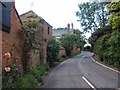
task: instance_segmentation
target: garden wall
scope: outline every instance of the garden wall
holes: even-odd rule
[[[74,55],[80,53],[80,48],[75,48],[77,47],[73,48],[72,53]]]
[[[66,56],[66,52],[64,48],[60,49],[58,56],[58,57],[62,57]],[[74,55],[80,53],[80,48],[75,48],[77,47],[73,48],[72,53]]]
[[[66,56],[66,54],[65,49],[60,49],[58,56],[58,57],[62,57]]]

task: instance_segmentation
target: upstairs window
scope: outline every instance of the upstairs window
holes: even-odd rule
[[[5,32],[10,32],[10,10],[11,10],[10,6],[10,2],[1,2],[2,4],[2,30],[7,31]]]
[[[48,34],[50,34],[50,28],[48,26]]]

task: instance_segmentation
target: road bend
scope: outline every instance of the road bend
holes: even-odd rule
[[[59,65],[47,76],[43,82],[43,85],[39,88],[89,88],[89,90],[98,90],[100,88],[107,88],[111,89],[118,88],[118,80],[119,82],[118,76],[118,72],[116,72],[112,70],[102,66],[98,64],[91,59],[92,54],[89,52],[82,51],[82,53],[69,59],[65,61]]]

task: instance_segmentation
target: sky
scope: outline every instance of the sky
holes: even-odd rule
[[[52,28],[57,28],[61,27],[62,28],[67,27],[68,22],[69,24],[73,23],[74,24],[74,28],[76,29],[80,29],[78,30],[82,31],[82,29],[80,25],[80,22],[77,22],[78,19],[80,19],[76,17],[75,12],[79,10],[78,5],[78,4],[84,2],[81,0],[15,0],[15,2],[16,8],[19,14],[20,15],[30,10],[33,10],[37,15],[41,17],[45,20],[51,25],[54,27]],[[91,34],[86,34],[86,38],[88,38],[90,35]],[[86,1],[90,1],[88,0],[83,0]]]

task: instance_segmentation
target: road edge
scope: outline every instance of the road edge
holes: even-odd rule
[[[105,65],[101,63],[100,63],[94,59],[93,60],[93,56],[92,58],[93,54],[92,52],[91,60],[92,60],[96,63],[104,67],[109,69],[118,73],[120,73],[120,72],[112,68]]]

